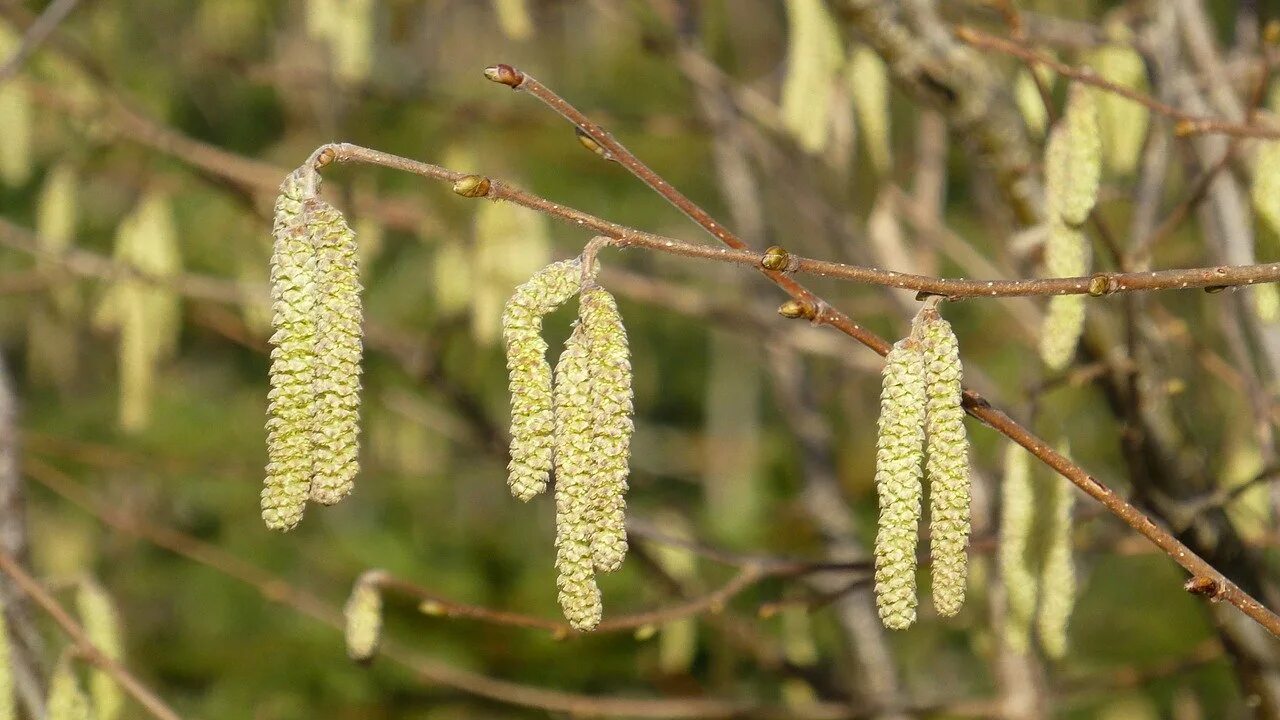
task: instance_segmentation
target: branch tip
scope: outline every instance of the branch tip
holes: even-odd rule
[[[484,73],[485,77],[491,81],[509,86],[514,89],[518,87],[524,80],[524,74],[520,71],[509,65],[505,64],[500,64],[485,68]]]

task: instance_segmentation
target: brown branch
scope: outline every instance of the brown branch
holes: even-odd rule
[[[1221,589],[1216,598],[1230,602],[1276,637],[1280,637],[1280,618],[1142,512],[997,408],[973,390],[965,389],[963,404],[968,413],[1022,446],[1096,500],[1131,527],[1150,540],[1192,575],[1210,577]],[[578,110],[535,81],[527,87],[528,76],[509,66],[501,65],[486,70],[486,77],[511,87],[528,90],[574,124],[601,147],[609,157],[642,179],[671,203],[685,212],[705,229],[734,249],[743,249],[743,242],[646,167],[619,143],[592,123]],[[841,331],[882,355],[889,351],[889,343],[830,306],[790,277],[765,269],[765,274],[791,296],[794,302],[807,305],[813,310],[795,316],[807,316],[816,324],[827,324]]]
[[[6,82],[19,72],[28,58],[47,40],[49,36],[79,4],[80,0],[53,0],[33,23],[25,30],[19,46],[0,68],[0,84]]]
[[[1175,134],[1182,136],[1211,133],[1242,137],[1280,139],[1280,130],[1191,115],[1171,105],[1155,99],[1143,93],[1107,80],[1098,75],[1088,68],[1078,68],[1014,41],[989,34],[968,26],[957,26],[955,30],[955,38],[973,47],[1003,53],[1027,62],[1046,66],[1063,76],[1126,98],[1176,122]]]
[[[49,615],[75,644],[77,649],[91,664],[112,676],[122,688],[154,717],[160,720],[182,720],[179,716],[157,695],[138,680],[125,668],[106,654],[94,644],[85,631],[70,615],[37,581],[24,571],[16,560],[7,552],[0,550],[0,570],[9,576],[19,588]]]

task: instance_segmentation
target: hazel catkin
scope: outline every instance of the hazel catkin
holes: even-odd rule
[[[908,337],[895,344],[887,356],[883,375],[875,476],[880,512],[875,547],[875,573],[877,609],[884,625],[891,629],[905,629],[915,622],[916,614],[916,551],[922,491],[921,481],[925,434],[924,430],[926,401],[924,359],[919,343],[914,337]]]

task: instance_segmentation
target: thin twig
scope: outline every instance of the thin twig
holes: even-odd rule
[[[1220,134],[1241,137],[1280,139],[1280,130],[1216,119],[1194,116],[1136,90],[1112,82],[1098,75],[1088,68],[1078,68],[1014,41],[989,34],[968,26],[959,26],[954,29],[956,38],[973,47],[1001,52],[1027,62],[1046,66],[1063,76],[1110,92],[1145,106],[1152,111],[1176,121],[1175,134],[1179,136],[1187,136],[1199,134]]]
[[[1149,539],[1195,577],[1205,577],[1213,581],[1215,590],[1213,599],[1229,601],[1275,636],[1280,638],[1280,618],[1142,512],[997,408],[973,390],[965,389],[962,403],[968,413],[1017,443],[1103,505],[1132,528]],[[735,249],[743,249],[744,243],[705,212],[642,164],[623,146],[588,120],[582,113],[536,81],[524,88],[528,76],[512,67],[501,65],[486,70],[486,76],[513,88],[526,89],[568,119],[599,145],[609,158],[621,164],[711,233]],[[827,324],[841,331],[882,355],[888,354],[889,343],[830,306],[790,277],[766,269],[766,274],[798,303],[809,303],[813,312],[803,314],[816,324]]]
[[[115,661],[94,644],[85,631],[71,616],[37,581],[24,571],[16,560],[8,553],[0,549],[0,570],[12,578],[16,585],[51,617],[76,645],[77,649],[90,663],[113,677],[121,687],[154,717],[160,720],[181,720],[180,716],[175,712],[155,693],[144,685],[119,663]]]
[[[26,61],[79,4],[80,0],[53,0],[40,15],[25,31],[19,46],[0,68],[0,84],[7,82],[20,71]]]

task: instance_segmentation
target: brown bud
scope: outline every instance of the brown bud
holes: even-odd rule
[[[592,137],[579,127],[575,127],[575,134],[580,144],[587,149],[607,160],[614,160],[613,156]]]
[[[1112,278],[1105,274],[1100,273],[1091,277],[1088,288],[1089,294],[1094,297],[1100,297],[1110,294],[1116,290],[1116,286],[1115,282]]]
[[[488,178],[478,175],[467,175],[455,182],[453,186],[453,190],[456,194],[466,197],[472,198],[485,196],[490,191],[491,183]]]
[[[1223,589],[1221,583],[1216,579],[1204,576],[1194,576],[1187,581],[1184,585],[1184,589],[1191,594],[1205,597],[1215,602],[1221,599],[1220,595]]]
[[[812,304],[792,299],[785,302],[778,307],[778,313],[785,318],[794,319],[804,318],[807,319],[813,319],[816,314],[816,309]]]
[[[523,73],[509,65],[505,64],[499,64],[494,66],[488,67],[483,71],[486,78],[492,81],[506,85],[512,88],[516,88],[524,81],[524,77]]]
[[[763,268],[774,271],[785,271],[790,263],[791,259],[790,255],[784,248],[775,245],[768,248],[763,255],[760,263]]]
[[[326,166],[336,160],[336,151],[331,147],[325,147],[316,157],[314,165],[315,170]]]

